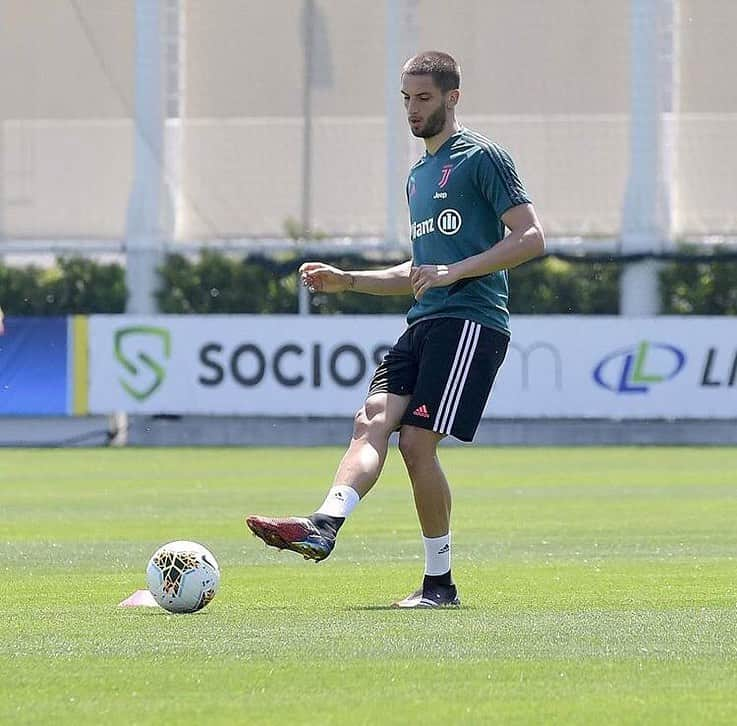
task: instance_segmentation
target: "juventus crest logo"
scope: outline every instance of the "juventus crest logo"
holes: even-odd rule
[[[443,166],[441,172],[441,176],[437,186],[441,189],[444,188],[447,184],[449,180],[451,173],[453,169],[453,165],[449,164]]]

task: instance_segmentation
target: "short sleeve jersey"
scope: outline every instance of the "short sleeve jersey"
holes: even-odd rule
[[[454,134],[432,155],[427,153],[411,168],[406,189],[410,214],[413,265],[434,264],[450,264],[485,251],[504,238],[505,230],[501,217],[509,208],[531,202],[515,170],[513,161],[505,150],[479,134],[463,128]],[[408,324],[434,317],[457,317],[471,320],[509,335],[508,288],[508,271],[503,270],[479,277],[463,279],[450,286],[430,288],[406,315]]]

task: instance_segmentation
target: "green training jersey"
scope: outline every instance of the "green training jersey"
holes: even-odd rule
[[[485,251],[504,238],[505,230],[501,217],[508,209],[531,202],[517,174],[512,160],[505,150],[479,134],[463,128],[451,136],[433,155],[427,153],[411,168],[406,189],[410,213],[413,265],[434,264],[450,264]],[[418,320],[436,317],[457,317],[474,321],[509,335],[508,288],[508,271],[504,270],[475,278],[466,278],[450,286],[430,288],[408,311],[407,321],[410,325]]]

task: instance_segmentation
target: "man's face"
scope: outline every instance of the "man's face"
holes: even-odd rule
[[[415,75],[403,74],[402,79],[402,94],[411,132],[417,137],[428,138],[439,134],[445,126],[447,115],[447,98],[435,84],[431,75]]]

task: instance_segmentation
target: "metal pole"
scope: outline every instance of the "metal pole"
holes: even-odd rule
[[[662,139],[662,154],[660,168],[662,183],[658,186],[663,195],[661,206],[664,215],[663,226],[665,233],[663,237],[664,248],[672,247],[677,223],[678,190],[677,165],[678,118],[680,106],[680,0],[661,0],[660,9],[660,36],[659,69],[661,104],[661,115],[660,120]]]
[[[165,169],[165,232],[170,239],[180,238],[182,233],[184,206],[182,163],[185,139],[184,132],[184,124],[186,93],[186,27],[185,0],[165,0],[164,64],[165,124],[164,149]]]
[[[162,211],[164,110],[161,41],[162,20],[160,0],[136,0],[135,117],[135,168],[126,221],[126,280],[128,291],[127,312],[137,314],[153,314],[158,310],[155,295],[158,283],[156,270],[162,259]]]
[[[386,0],[385,5],[385,125],[386,129],[385,188],[386,197],[384,238],[387,243],[397,243],[399,238],[399,230],[398,226],[399,212],[398,208],[401,194],[399,165],[400,159],[399,97],[398,86],[399,71],[401,62],[401,0]]]
[[[310,240],[312,223],[311,196],[312,162],[312,95],[314,27],[314,0],[304,0],[304,55],[303,78],[303,149],[302,172],[301,227],[301,233],[304,240]],[[306,315],[310,313],[310,294],[302,285],[298,285],[299,295],[299,315]]]
[[[678,47],[677,0],[631,0],[631,59],[630,82],[631,105],[630,124],[630,168],[623,211],[621,249],[623,254],[644,253],[661,251],[672,245],[673,213],[675,205],[674,176],[675,138],[675,114],[677,107]],[[659,287],[659,264],[653,259],[626,265],[620,284],[620,314],[628,316],[655,316],[660,310]]]
[[[422,49],[417,47],[417,41],[423,30],[421,26],[421,16],[419,10],[419,0],[401,0],[402,21],[401,26],[401,52],[403,61]],[[404,142],[401,147],[402,154],[401,165],[401,174],[405,179],[409,167],[424,153],[424,144],[422,139],[416,138],[407,130],[406,119],[402,113],[401,118]],[[406,231],[402,234],[402,242],[409,244],[409,225],[405,224],[402,228]],[[403,209],[406,202],[402,199]]]
[[[0,174],[0,239],[4,241],[6,237],[4,224],[5,196],[4,181],[5,173]],[[4,145],[5,125],[4,120],[0,120],[0,168],[6,168],[4,157]]]

